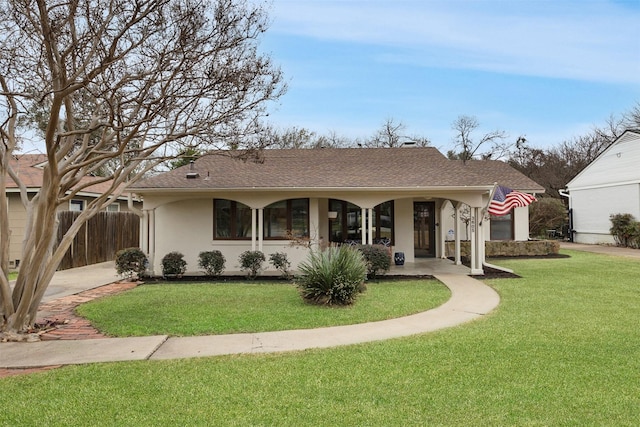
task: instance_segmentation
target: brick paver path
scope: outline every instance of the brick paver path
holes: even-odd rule
[[[136,282],[117,282],[111,284],[88,290],[72,295],[60,298],[40,305],[39,312],[45,314],[37,319],[38,325],[53,325],[50,329],[40,332],[41,340],[69,340],[106,338],[107,336],[91,326],[89,321],[76,315],[74,310],[81,304],[102,297],[119,293],[137,286]],[[9,376],[44,371],[60,366],[50,366],[26,369],[0,369],[0,378]],[[27,350],[28,343],[25,343],[25,350]]]

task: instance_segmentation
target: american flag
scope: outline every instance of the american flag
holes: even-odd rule
[[[488,212],[493,215],[500,216],[507,215],[514,207],[524,207],[538,200],[532,195],[516,191],[506,187],[501,186],[497,186],[492,199],[489,205]]]

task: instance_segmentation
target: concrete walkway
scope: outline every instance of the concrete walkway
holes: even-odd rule
[[[481,282],[468,276],[459,274],[439,273],[434,276],[451,290],[452,296],[446,303],[434,309],[406,317],[362,324],[302,330],[193,337],[169,337],[164,335],[144,337],[64,341],[44,341],[32,343],[0,343],[0,368],[28,368],[46,366],[134,360],[153,360],[198,357],[232,354],[278,352],[330,347],[381,340],[418,334],[458,325],[479,318],[493,310],[499,303],[499,296],[494,290]]]

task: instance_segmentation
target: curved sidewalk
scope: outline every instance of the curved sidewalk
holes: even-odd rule
[[[291,351],[340,346],[414,335],[454,326],[476,319],[491,312],[500,302],[499,296],[494,290],[480,281],[461,274],[435,274],[436,278],[445,284],[452,292],[451,298],[441,306],[428,311],[400,318],[361,324],[301,330],[192,337],[169,337],[165,335],[158,336],[67,341],[44,341],[32,343],[0,343],[0,368],[29,368],[46,366],[134,360],[157,360],[212,356],[230,354],[244,354]]]

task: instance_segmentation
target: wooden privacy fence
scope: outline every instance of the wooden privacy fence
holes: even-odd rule
[[[139,246],[139,218],[136,214],[129,212],[99,212],[82,227],[74,239],[59,267],[61,270],[114,260],[117,251],[126,248]],[[59,224],[57,242],[60,241],[75,219],[79,216],[81,212],[64,211],[58,213]]]

